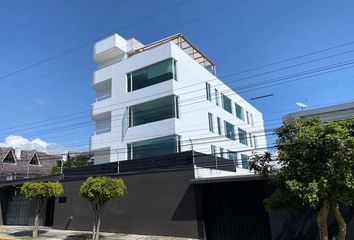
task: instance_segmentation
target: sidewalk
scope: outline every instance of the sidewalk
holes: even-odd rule
[[[85,240],[89,238],[91,233],[83,231],[61,230],[44,227],[40,227],[39,233],[39,237],[36,239],[43,240],[47,239],[54,240]],[[0,226],[0,240],[29,239],[33,239],[31,236],[32,231],[32,227],[28,226]],[[104,237],[105,240],[194,240],[192,239],[185,238],[167,237],[155,236],[143,235],[127,234],[111,233],[101,233]]]

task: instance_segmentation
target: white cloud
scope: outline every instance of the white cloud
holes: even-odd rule
[[[47,142],[39,138],[36,138],[32,140],[30,140],[22,136],[15,135],[11,135],[7,137],[6,137],[4,141],[0,143],[0,147],[8,147],[19,148],[23,150],[35,150],[48,153],[51,154],[55,154],[64,153],[70,150],[71,151],[82,151],[85,149],[72,149],[60,144]]]

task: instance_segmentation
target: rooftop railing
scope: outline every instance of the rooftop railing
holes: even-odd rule
[[[168,42],[172,42],[176,44],[178,46],[186,53],[205,68],[213,74],[216,75],[216,71],[215,64],[204,54],[180,33],[155,42],[135,50],[129,53],[130,56],[137,54],[142,52],[156,47],[166,43]]]

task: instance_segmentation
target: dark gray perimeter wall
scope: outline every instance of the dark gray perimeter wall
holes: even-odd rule
[[[184,170],[182,171],[174,171],[155,173],[148,173],[131,175],[122,177],[126,184],[128,190],[126,194],[122,199],[112,201],[107,205],[102,220],[101,231],[142,234],[169,236],[194,237],[202,237],[201,217],[198,217],[196,204],[199,200],[198,186],[191,186],[188,181],[194,177],[193,170]],[[88,230],[92,230],[92,212],[91,207],[88,202],[79,196],[79,189],[84,179],[63,182],[65,191],[66,203],[59,203],[56,201],[54,213],[54,228],[65,229]]]

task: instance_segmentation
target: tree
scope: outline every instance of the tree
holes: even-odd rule
[[[63,167],[66,168],[78,167],[89,166],[92,162],[94,154],[90,153],[85,153],[87,154],[79,154],[73,157],[70,157],[70,154],[68,154],[67,160],[63,162]]]
[[[98,240],[102,214],[106,205],[109,200],[122,198],[126,192],[127,189],[122,179],[118,179],[106,177],[90,177],[80,186],[80,196],[88,200],[93,208],[94,214],[93,232],[92,236],[92,240]]]
[[[325,124],[316,118],[300,120],[286,122],[279,128],[274,131],[278,137],[276,143],[279,154],[278,159],[280,167],[270,179],[278,188],[272,197],[265,200],[267,210],[277,210],[282,209],[293,211],[305,207],[309,207],[318,211],[317,223],[320,233],[321,240],[328,240],[328,232],[327,221],[329,213],[332,212],[339,226],[338,239],[344,240],[346,235],[346,224],[340,210],[342,206],[352,206],[354,202],[354,119],[338,121],[332,121]],[[250,166],[254,170],[259,173],[265,168],[259,162],[266,162],[271,158],[270,153],[266,156],[254,158]]]
[[[21,194],[25,196],[27,198],[31,200],[35,200],[35,217],[33,231],[32,235],[35,239],[38,235],[39,221],[39,215],[41,211],[46,200],[47,200],[53,197],[57,197],[61,195],[63,192],[63,187],[61,183],[57,182],[26,182],[22,185],[21,190]]]
[[[57,164],[52,168],[51,173],[54,175],[60,174],[61,172],[62,167],[65,168],[81,167],[88,166],[92,164],[94,154],[90,153],[87,153],[83,154],[79,154],[76,156],[72,157],[71,158],[69,153],[66,161],[57,161]]]

